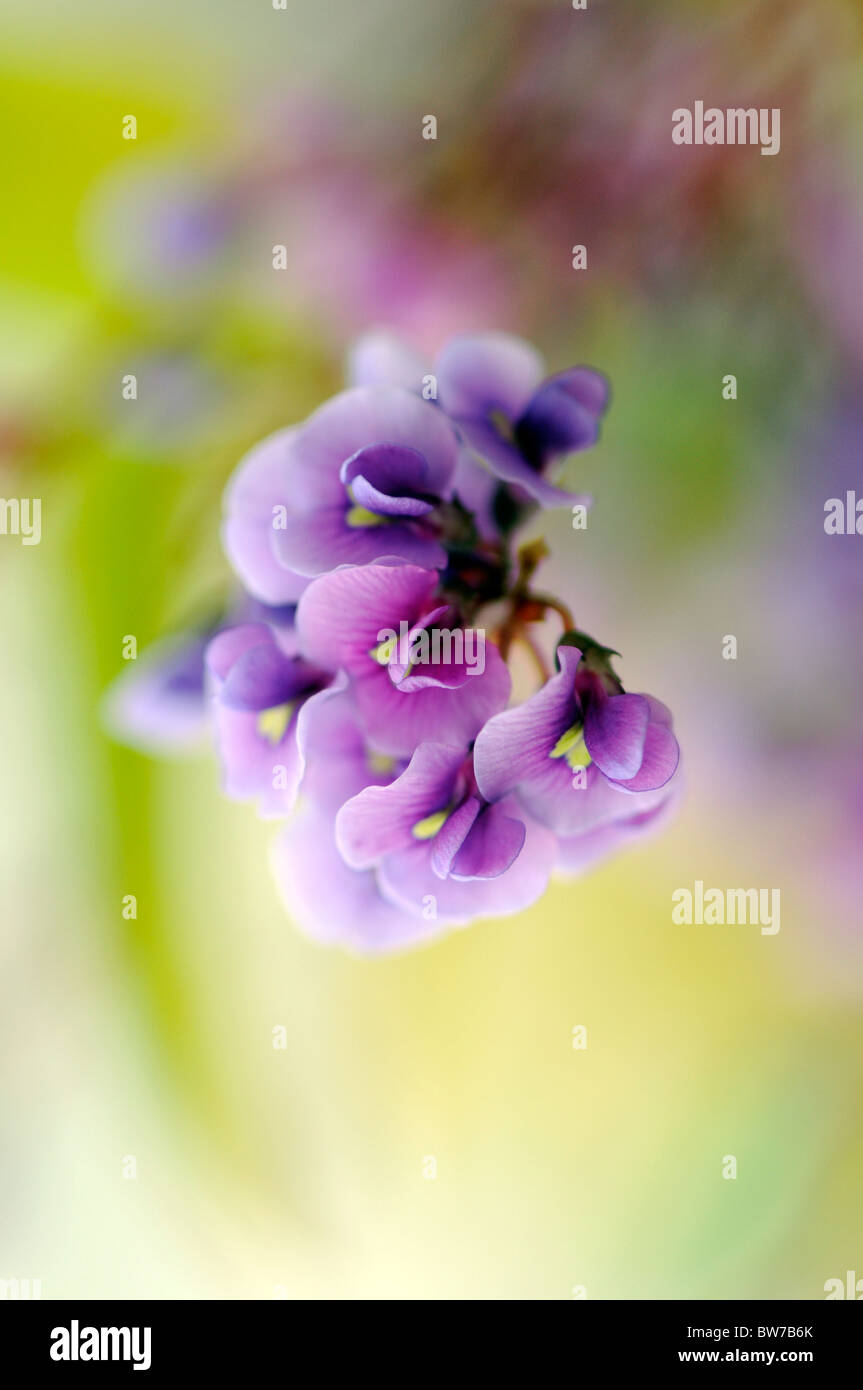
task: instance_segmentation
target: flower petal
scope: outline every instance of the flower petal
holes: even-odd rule
[[[553,868],[556,851],[556,836],[528,818],[524,823],[526,832],[523,847],[508,869],[496,877],[461,880],[451,876],[442,881],[434,872],[428,846],[419,845],[387,856],[378,872],[378,882],[382,893],[395,904],[420,917],[434,913],[438,921],[453,924],[466,924],[478,917],[504,916],[519,912],[537,900],[545,891]],[[510,810],[508,803],[503,809]]]
[[[593,445],[598,437],[600,419],[608,398],[608,387],[604,377],[588,368],[573,368],[550,378],[539,387],[516,425],[517,442],[525,456],[539,468],[543,467],[548,461]]]
[[[365,334],[350,349],[347,362],[347,379],[352,386],[392,385],[421,394],[423,378],[429,370],[422,357],[395,335],[381,328]]]
[[[285,816],[293,808],[302,774],[303,765],[296,738],[297,712],[293,712],[277,744],[273,744],[259,733],[257,715],[253,712],[230,709],[216,700],[213,707],[216,742],[222,768],[222,787],[227,796],[236,800],[256,799],[260,815],[267,817]]]
[[[278,562],[308,577],[322,575],[339,566],[372,564],[390,556],[430,569],[446,564],[446,552],[437,540],[418,531],[408,523],[392,522],[366,526],[352,526],[348,520],[350,500],[346,497],[338,506],[320,510],[312,515],[290,514],[280,520],[279,528],[271,532],[273,550]]]
[[[429,497],[429,469],[425,458],[413,448],[388,444],[371,444],[359,450],[342,464],[340,476],[355,504],[375,514],[387,517],[421,517],[433,510],[436,500]]]
[[[380,752],[409,757],[420,744],[431,738],[456,746],[467,745],[478,733],[487,720],[507,703],[511,687],[510,675],[497,647],[490,642],[486,648],[486,663],[484,673],[468,678],[457,689],[432,686],[408,692],[394,686],[383,667],[356,681],[354,691],[363,722],[372,743]]]
[[[678,767],[680,752],[677,740],[670,728],[659,722],[648,725],[641,764],[635,775],[627,779],[617,779],[617,784],[631,792],[645,792],[662,788],[669,782]]]
[[[550,678],[539,692],[523,703],[490,719],[477,736],[474,752],[474,767],[479,790],[488,802],[496,801],[522,783],[550,771],[559,777],[562,759],[551,759],[550,755],[560,737],[581,716],[574,691],[575,673],[582,654],[576,647],[562,645],[557,653],[562,667],[558,674]],[[562,770],[566,783],[572,779],[569,771],[565,766]]]
[[[462,881],[496,878],[508,870],[520,853],[525,843],[526,829],[523,821],[506,814],[498,803],[486,808],[474,823],[461,848],[453,859],[450,869],[451,877]]]
[[[378,634],[388,630],[398,634],[401,620],[413,625],[437,586],[438,577],[435,571],[395,562],[388,564],[346,567],[318,577],[304,593],[297,609],[297,627],[301,650],[307,659],[326,670],[335,672],[341,668],[363,675],[375,667],[369,654],[383,640]],[[377,668],[385,676],[384,668]]]
[[[607,776],[616,781],[634,777],[642,763],[649,720],[649,705],[643,696],[624,693],[591,700],[586,711],[584,723],[584,741],[592,760]]]
[[[335,844],[332,819],[314,808],[307,808],[285,830],[273,846],[272,866],[284,905],[298,927],[320,942],[342,945],[363,955],[400,950],[440,933],[445,924],[440,920],[409,914],[380,895],[374,872],[353,870],[341,859]]]
[[[435,812],[446,809],[451,801],[458,771],[466,757],[465,749],[425,742],[415,752],[407,769],[386,787],[368,787],[342,806],[336,818],[336,841],[344,859],[353,868],[368,868],[378,863],[385,854],[415,844],[414,827]]]
[[[319,471],[329,478],[334,474],[337,479],[344,461],[369,445],[380,444],[410,448],[422,455],[428,465],[428,491],[440,497],[446,493],[456,463],[457,441],[453,426],[442,411],[410,392],[393,386],[373,386],[349,389],[337,395],[315,411],[298,433],[295,452],[304,469],[295,475],[300,482],[304,477],[310,485]],[[320,506],[335,501],[321,498]]]
[[[289,458],[297,430],[293,428],[280,431],[261,442],[239,464],[226,490],[222,537],[224,549],[235,571],[250,594],[268,604],[294,603],[307,584],[305,579],[287,570],[276,557],[273,548],[274,506],[288,507],[291,500]]]
[[[517,446],[504,438],[493,425],[485,420],[460,420],[460,426],[466,443],[489,467],[499,479],[521,490],[527,497],[549,508],[578,504],[589,506],[591,501],[589,495],[571,492],[557,487],[525,459]]]
[[[531,344],[515,336],[502,333],[455,337],[446,344],[439,355],[435,368],[438,381],[438,399],[444,410],[458,420],[464,417],[483,418],[498,410],[512,423],[521,415],[542,378],[544,366],[541,356]]]

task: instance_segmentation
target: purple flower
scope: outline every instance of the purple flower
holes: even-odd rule
[[[625,693],[611,671],[606,650],[581,637],[585,650],[564,643],[557,649],[561,670],[533,697],[520,706],[493,717],[476,738],[475,765],[478,786],[485,797],[492,801],[514,791],[526,810],[563,836],[582,834],[634,815],[631,794],[655,794],[665,787],[678,767],[679,751],[667,708],[651,696]]]
[[[302,587],[296,576],[316,576],[344,563],[363,564],[391,555],[427,567],[444,566],[446,558],[433,517],[435,507],[449,495],[458,452],[454,430],[442,413],[408,392],[392,387],[347,390],[324,405],[301,427],[277,433],[252,450],[240,466],[227,492],[224,541],[228,556],[249,591],[268,602],[282,602],[298,597]]]
[[[557,489],[545,476],[549,468],[570,453],[592,446],[598,438],[600,420],[609,400],[606,379],[593,369],[576,366],[544,380],[543,359],[529,343],[504,333],[452,339],[440,353],[436,365],[439,404],[457,423],[467,442],[500,479],[520,489],[545,506],[557,506],[589,499]]]
[[[475,916],[500,915],[523,909],[543,893],[553,866],[556,847],[555,837],[539,826],[531,825],[530,835],[513,797],[501,804],[489,804],[478,792],[470,756],[463,748],[425,742],[418,747],[404,773],[384,787],[368,787],[346,803],[336,816],[336,842],[346,863],[356,870],[376,868],[380,887],[385,896],[418,916],[432,908],[440,920],[464,922]]]
[[[297,740],[304,765],[303,796],[333,816],[346,801],[368,786],[387,784],[404,770],[407,761],[372,751],[347,676],[342,673],[320,695],[302,705],[297,722]]]
[[[235,571],[249,593],[265,604],[295,604],[309,581],[282,565],[275,553],[274,508],[284,491],[284,460],[290,455],[291,443],[297,432],[294,427],[276,432],[257,445],[238,466],[227,488],[222,533],[224,548]]]
[[[440,932],[441,923],[433,917],[415,916],[382,897],[374,871],[352,870],[341,856],[335,842],[332,817],[310,804],[283,830],[272,850],[273,872],[286,909],[296,924],[314,939],[329,944],[340,944],[365,955],[404,949]]]
[[[305,763],[297,738],[298,715],[305,702],[322,690],[327,678],[300,657],[283,649],[290,641],[282,634],[282,646],[271,628],[263,623],[249,623],[223,630],[210,642],[205,657],[212,681],[216,741],[222,765],[225,794],[236,799],[257,799],[261,815],[269,817],[285,815],[293,808]]]
[[[348,675],[357,707],[371,743],[381,752],[408,757],[428,737],[460,745],[468,743],[491,715],[505,706],[511,689],[510,676],[495,644],[485,642],[485,632],[463,633],[453,609],[437,597],[437,573],[393,561],[376,565],[346,567],[314,580],[301,598],[296,614],[301,653],[314,665],[332,673],[342,670]],[[415,660],[412,655],[426,646],[428,657]],[[483,658],[471,663],[469,655]]]
[[[375,333],[356,347],[349,370],[359,384],[332,399],[302,425],[272,435],[246,457],[227,490],[225,548],[247,591],[242,605],[206,648],[207,684],[227,795],[255,799],[263,816],[287,817],[303,799],[275,847],[274,866],[286,907],[310,935],[363,951],[395,950],[474,919],[521,911],[543,894],[553,871],[580,873],[611,851],[656,829],[677,798],[678,747],[667,708],[651,696],[626,693],[610,663],[614,653],[572,628],[566,604],[532,586],[548,548],[541,539],[515,548],[512,533],[537,504],[571,500],[548,481],[546,471],[567,454],[594,442],[609,393],[599,374],[578,367],[543,381],[542,361],[530,345],[505,335],[455,339],[444,348],[432,372],[387,334]],[[547,666],[535,628],[553,610],[568,628],[558,646],[558,670],[531,699],[510,710],[509,651],[526,648],[545,678]],[[187,673],[190,698],[202,699],[201,647]],[[473,624],[493,613],[493,633]]]
[[[375,330],[358,341],[348,358],[348,378],[356,385],[394,384],[421,394],[429,382],[436,382],[438,404],[456,423],[471,452],[483,460],[495,476],[546,507],[589,502],[589,498],[558,489],[544,476],[549,468],[569,454],[593,445],[598,437],[600,421],[609,401],[608,381],[592,368],[574,367],[544,379],[544,361],[532,345],[513,335],[498,333],[453,338],[443,347],[432,370],[412,349],[384,330]],[[465,487],[475,490],[479,485],[465,460],[461,464],[463,501]]]
[[[297,720],[297,739],[305,770],[303,781],[303,808],[283,832],[272,850],[274,871],[285,906],[298,925],[315,939],[339,943],[365,953],[404,948],[440,930],[435,918],[414,916],[387,900],[382,894],[374,870],[352,868],[339,853],[335,838],[335,811],[364,789],[388,784],[404,769],[405,763],[370,752],[346,677],[339,677],[327,690],[304,703]]]
[[[350,384],[356,386],[392,385],[423,395],[435,380],[432,367],[408,345],[387,330],[373,330],[362,337],[353,346],[347,360],[347,377]],[[501,531],[495,513],[495,498],[501,487],[500,479],[481,464],[472,450],[462,440],[452,481],[452,493],[472,516],[479,535],[486,540],[495,541]]]
[[[605,810],[612,813],[604,822],[597,823],[595,827],[570,836],[559,836],[557,867],[562,874],[570,876],[579,875],[594,867],[598,862],[628,845],[654,834],[666,824],[679,799],[679,778],[674,778],[666,787],[650,793],[642,793],[636,798],[622,791],[618,793],[619,798],[628,797],[627,804],[622,800],[615,806],[606,802]]]
[[[207,725],[207,714],[204,690],[204,655],[211,633],[189,633],[175,639],[163,640],[144,652],[118,676],[106,693],[103,709],[105,723],[112,736],[121,742],[147,753],[166,754],[189,751],[203,744]]]

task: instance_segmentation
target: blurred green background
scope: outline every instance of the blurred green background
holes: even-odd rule
[[[862,482],[863,279],[859,276],[862,12],[851,0],[700,4],[443,0],[433,5],[194,0],[31,6],[0,7],[3,218],[0,243],[0,492],[43,500],[41,545],[0,537],[1,1023],[0,1278],[40,1278],[43,1297],[572,1298],[823,1298],[825,1281],[863,1268],[863,1021],[860,538],[823,536],[823,502]],[[108,739],[99,712],[128,633],[144,648],[228,593],[218,534],[221,489],[242,452],[269,430],[300,418],[339,386],[351,336],[388,323],[429,351],[450,332],[486,325],[526,333],[557,368],[585,360],[609,374],[615,395],[601,445],[570,470],[597,498],[586,533],[572,532],[566,512],[542,522],[553,552],[545,585],[568,595],[583,626],[622,651],[621,677],[671,704],[685,756],[687,795],[669,829],[514,918],[476,926],[406,955],[367,962],[308,942],[282,914],[266,861],[274,828],[221,796],[211,754],[159,762]],[[695,101],[782,108],[782,149],[678,149],[670,141],[671,110]],[[674,926],[670,893],[693,883],[781,888],[782,928]],[[121,377],[138,373],[139,401],[122,402]],[[269,261],[276,241],[291,251],[281,279]],[[588,271],[571,269],[572,245],[588,245]],[[726,633],[739,637],[738,661],[721,659]],[[425,114],[438,116],[438,140],[421,139]],[[724,374],[738,376],[738,400],[722,399]],[[125,115],[137,117],[137,141],[121,139]],[[137,896],[138,919],[123,920],[125,894]]]

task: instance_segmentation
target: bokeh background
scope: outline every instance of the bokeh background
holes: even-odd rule
[[[824,536],[823,502],[863,483],[862,14],[853,0],[588,1],[588,9],[513,0],[339,0],[274,10],[268,0],[83,0],[71,7],[5,3],[0,8],[0,163],[7,210],[0,227],[0,493],[43,498],[41,545],[0,537],[0,1004],[0,1278],[39,1278],[46,1297],[568,1299],[580,1285],[590,1298],[824,1298],[824,1281],[863,1268],[863,1006],[861,721],[863,538]],[[129,633],[144,647],[222,602],[230,579],[217,539],[221,489],[241,453],[270,429],[300,418],[339,386],[351,336],[374,324],[389,324],[429,351],[454,330],[496,326],[531,336],[555,368],[586,361],[610,375],[615,395],[601,444],[568,471],[597,497],[586,534],[572,532],[566,512],[544,523],[553,553],[545,583],[570,598],[582,626],[622,651],[622,679],[672,705],[685,757],[687,797],[666,831],[578,882],[556,884],[535,908],[394,958],[366,961],[308,942],[283,915],[266,863],[273,826],[221,798],[211,753],[159,761],[109,739],[99,711]],[[781,108],[782,152],[672,146],[670,111],[696,101]],[[781,931],[673,925],[670,893],[701,878],[709,885],[781,888]],[[138,373],[139,401],[122,401],[121,377]],[[272,244],[289,246],[289,270],[272,271]],[[572,271],[573,244],[588,246],[588,270]],[[423,115],[437,115],[438,141],[421,139]],[[724,374],[738,376],[738,400],[722,400]],[[724,635],[738,636],[738,660],[721,659]],[[137,116],[138,140],[120,138],[125,115]],[[123,895],[137,895],[138,919],[123,920]],[[738,1179],[722,1180],[725,1155],[737,1157]]]

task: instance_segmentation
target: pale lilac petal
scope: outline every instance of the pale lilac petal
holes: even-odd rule
[[[343,806],[336,817],[336,840],[343,857],[352,868],[368,868],[378,863],[383,855],[414,844],[413,827],[434,813],[447,808],[452,798],[457,775],[466,755],[466,749],[425,742],[416,750],[406,770],[386,787],[367,787]]]
[[[389,386],[352,388],[334,397],[312,415],[298,433],[295,452],[304,476],[323,470],[328,478],[334,468],[336,479],[344,461],[371,444],[382,443],[414,449],[422,454],[428,465],[429,491],[443,497],[449,485],[457,458],[457,442],[453,427],[442,411],[408,391]]]
[[[320,576],[341,565],[367,565],[391,556],[430,570],[446,564],[446,552],[434,537],[424,534],[407,522],[390,522],[369,526],[352,526],[347,519],[351,500],[346,498],[337,506],[323,509],[311,515],[291,514],[279,519],[279,528],[273,531],[271,543],[278,562],[309,578]]]
[[[676,805],[677,799],[676,791],[663,788],[662,795],[650,803],[649,793],[629,804],[638,809],[648,800],[648,807],[625,819],[613,820],[591,831],[578,835],[560,838],[558,844],[558,869],[566,874],[577,875],[586,872],[603,859],[627,847],[636,841],[654,834],[665,825]]]
[[[374,872],[352,870],[342,859],[335,845],[332,819],[313,808],[306,809],[285,829],[272,847],[272,867],[285,908],[297,926],[316,941],[340,945],[362,954],[401,950],[439,934],[445,924],[436,919],[409,914],[384,898],[378,890]]]
[[[672,726],[673,718],[671,711],[666,705],[655,697],[644,693],[642,696],[648,703],[650,714],[650,722],[659,724],[669,728]]]
[[[250,594],[268,604],[294,603],[308,582],[284,567],[276,557],[273,548],[274,507],[289,507],[291,503],[289,457],[297,431],[293,428],[280,431],[261,442],[239,464],[226,490],[225,517],[222,528],[223,544],[230,563]]]
[[[221,765],[223,790],[228,797],[239,800],[256,799],[260,815],[267,818],[287,815],[294,805],[302,773],[302,761],[296,739],[297,711],[293,713],[281,739],[275,745],[258,731],[258,714],[227,708],[215,699],[213,706],[216,743]]]
[[[541,897],[547,886],[556,856],[556,836],[531,820],[526,820],[524,846],[509,868],[496,878],[459,880],[452,877],[442,880],[434,873],[427,847],[417,846],[386,857],[378,873],[378,881],[382,892],[396,904],[419,916],[435,911],[438,921],[454,924],[466,924],[476,917],[504,916],[520,912]]]
[[[224,629],[216,634],[206,648],[206,664],[211,673],[221,682],[225,680],[237,660],[246,652],[264,643],[270,643],[274,640],[266,623],[242,623]]]
[[[480,537],[487,540],[496,540],[500,534],[495,514],[495,500],[500,487],[500,480],[487,468],[480,464],[468,447],[462,447],[459,452],[458,460],[452,483],[452,494],[472,514]]]
[[[196,635],[163,641],[145,651],[116,678],[105,694],[102,707],[103,720],[112,737],[126,745],[146,753],[164,755],[190,752],[203,745],[209,719],[209,710],[204,691],[204,656],[208,638]]]
[[[347,363],[347,376],[350,386],[392,385],[421,395],[424,376],[431,370],[421,356],[395,335],[385,330],[373,330],[360,338],[349,351]]]
[[[549,755],[561,737],[580,717],[574,690],[575,674],[581,654],[574,646],[561,646],[557,651],[562,670],[547,681],[541,690],[527,701],[490,719],[478,735],[474,751],[474,766],[478,786],[486,801],[495,802],[527,779],[543,774],[550,768],[553,776],[560,777],[560,764],[566,781],[571,781],[571,774],[563,759],[551,759]]]
[[[457,419],[485,417],[498,410],[513,422],[522,414],[543,376],[544,368],[542,357],[531,344],[517,337],[500,332],[454,338],[445,345],[436,362],[439,401],[444,410]]]
[[[304,767],[302,787],[304,797],[334,813],[348,800],[367,786],[387,784],[404,769],[404,762],[374,757],[368,748],[353,698],[348,689],[348,678],[341,674],[330,687],[305,701],[300,709],[297,724],[297,741]]]

